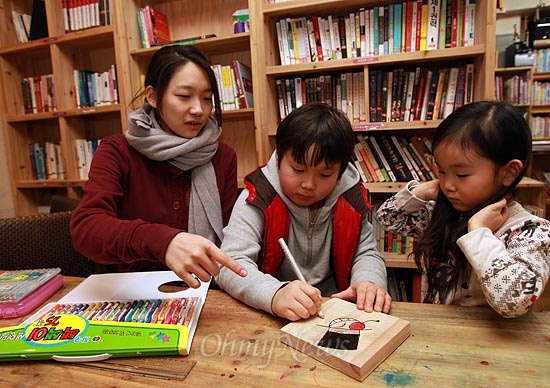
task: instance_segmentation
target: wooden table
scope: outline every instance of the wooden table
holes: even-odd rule
[[[469,308],[454,306],[393,303],[392,314],[410,321],[412,335],[361,384],[353,379],[278,342],[279,329],[287,322],[262,312],[251,309],[220,291],[210,290],[201,317],[189,357],[158,357],[123,359],[132,361],[141,368],[133,371],[109,370],[95,366],[52,362],[18,362],[0,363],[0,386],[5,387],[157,387],[211,387],[215,386],[256,387],[284,386],[289,387],[319,386],[324,387],[356,386],[381,387],[550,387],[550,312],[536,312],[517,319],[503,319],[489,308]],[[162,365],[167,369],[184,371],[178,378],[142,376],[139,371],[154,369],[153,365]],[[83,279],[66,277],[64,287],[50,300],[55,301],[76,286]],[[21,319],[0,320],[0,326],[16,325]]]

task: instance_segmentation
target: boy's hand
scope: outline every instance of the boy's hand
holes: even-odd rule
[[[331,295],[332,298],[338,298],[350,301],[355,301],[358,309],[368,312],[376,311],[377,312],[389,313],[392,301],[389,293],[388,293],[382,288],[371,282],[365,281],[351,284],[349,288],[341,292]]]
[[[321,292],[316,288],[299,280],[295,280],[278,290],[274,296],[272,302],[272,310],[275,315],[292,321],[296,321],[302,319],[306,319],[313,315],[317,314],[321,308],[322,299]]]
[[[480,210],[471,217],[468,221],[468,232],[484,227],[491,229],[493,233],[500,228],[509,217],[507,201],[504,197],[499,201],[489,205]]]

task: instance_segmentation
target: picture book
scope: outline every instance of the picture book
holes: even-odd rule
[[[51,359],[70,362],[102,360],[111,357],[124,357],[154,355],[185,355],[189,353],[198,320],[207,295],[209,283],[202,283],[199,289],[188,288],[172,271],[100,274],[91,276],[57,302],[48,304],[16,327],[0,328],[0,360],[38,360]],[[10,341],[7,347],[1,343]]]
[[[369,313],[357,309],[356,304],[335,298],[324,303],[322,307],[325,319],[315,316],[307,320],[292,322],[281,328],[280,341],[340,371],[357,380],[362,381],[381,363],[410,336],[410,325],[408,321],[387,314],[375,312]]]

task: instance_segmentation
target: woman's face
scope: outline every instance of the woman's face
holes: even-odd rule
[[[164,130],[172,132],[181,137],[186,138],[192,138],[196,137],[207,121],[213,109],[213,96],[212,87],[205,71],[193,62],[189,62],[176,70],[166,89],[164,96],[162,96],[162,111],[159,113],[160,123]],[[153,107],[157,108],[157,102],[153,94],[152,98],[148,96],[147,100]]]

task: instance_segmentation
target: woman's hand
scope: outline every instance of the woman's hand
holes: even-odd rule
[[[219,266],[223,265],[242,277],[247,275],[246,270],[239,264],[229,256],[222,251],[213,243],[209,240],[201,236],[189,233],[181,232],[174,237],[168,246],[165,257],[165,264],[179,277],[188,285],[193,288],[201,287],[198,279],[204,282],[210,281],[211,276],[219,275]]]

